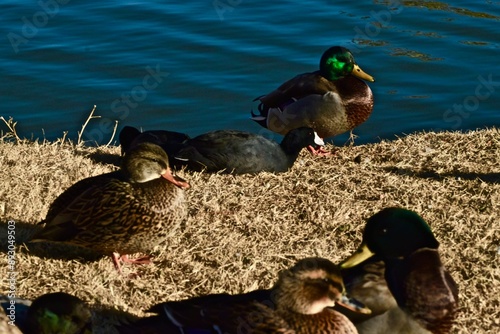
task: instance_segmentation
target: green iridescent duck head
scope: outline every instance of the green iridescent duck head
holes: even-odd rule
[[[331,82],[349,75],[353,75],[361,79],[373,82],[375,81],[373,77],[366,73],[357,65],[351,52],[346,48],[338,46],[334,46],[324,52],[320,60],[320,71],[323,76]]]
[[[42,295],[33,302],[27,312],[27,333],[48,334],[56,333],[77,334],[88,334],[92,333],[91,312],[82,300],[71,295],[61,292]]]
[[[341,268],[349,268],[360,263],[374,255],[377,255],[383,259],[401,259],[410,255],[419,249],[426,248],[437,249],[439,245],[429,226],[416,212],[401,208],[385,208],[368,219],[363,236],[363,241],[361,245],[355,253],[341,264]]]

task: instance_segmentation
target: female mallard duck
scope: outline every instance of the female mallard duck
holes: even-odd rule
[[[285,134],[291,130],[300,127],[311,127],[323,138],[335,136],[350,130],[367,120],[373,110],[373,95],[367,84],[358,78],[373,82],[373,77],[365,73],[355,62],[352,53],[346,48],[335,46],[325,51],[321,58],[319,71],[301,74],[286,82],[270,93],[257,98],[260,102],[258,115],[252,113],[252,119],[264,127],[274,132]]]
[[[273,288],[266,290],[257,290],[249,293],[237,295],[220,294],[204,296],[176,302],[167,302],[154,306],[150,311],[159,315],[142,319],[126,328],[121,328],[120,333],[233,333],[285,333],[296,334],[357,333],[353,324],[343,315],[329,308],[340,302],[347,307],[363,312],[370,312],[356,304],[352,304],[343,294],[344,288],[338,267],[328,260],[320,258],[307,258],[297,262],[293,267],[282,272]]]
[[[456,315],[458,304],[458,290],[455,282],[442,265],[438,251],[439,244],[427,223],[415,212],[400,208],[386,208],[373,216],[367,221],[361,245],[355,253],[340,265],[344,269],[356,266],[370,265],[368,275],[357,278],[357,282],[351,278],[345,278],[353,283],[345,283],[353,296],[374,309],[378,315],[356,325],[360,333],[449,333]],[[365,262],[374,255],[384,262],[385,269],[375,261]],[[385,283],[395,299],[397,306],[392,303],[386,292]],[[377,303],[378,298],[383,304]],[[385,276],[385,282],[380,278]]]
[[[45,241],[60,242],[88,248],[103,254],[112,256],[116,268],[120,271],[119,254],[123,262],[149,263],[148,257],[131,261],[126,255],[139,252],[147,253],[155,246],[164,242],[170,231],[185,216],[184,193],[180,188],[188,188],[190,184],[171,174],[167,154],[158,146],[151,143],[142,143],[133,147],[124,157],[121,170],[81,180],[61,194],[52,204],[47,215],[44,228],[34,235],[32,242]]]
[[[14,305],[15,311],[14,324],[25,334],[51,334],[55,333],[76,334],[88,334],[92,333],[92,326],[91,313],[89,309],[83,301],[76,297],[62,292],[44,294],[33,301],[15,299],[12,305],[10,298],[2,302],[2,306],[8,315],[10,311],[9,306]],[[10,333],[7,331],[2,331],[2,333]],[[15,328],[14,326],[8,326]]]
[[[256,173],[264,171],[278,173],[288,171],[293,165],[302,149],[309,146],[324,145],[323,141],[311,128],[298,128],[287,133],[280,144],[256,134],[234,130],[221,130],[209,132],[190,139],[185,135],[175,132],[161,130],[147,131],[135,137],[130,147],[134,146],[138,142],[152,142],[161,146],[169,155],[171,165],[179,168],[184,166],[188,169],[196,171],[219,172],[237,174]],[[131,127],[125,127],[123,131],[130,132]],[[122,149],[127,149],[122,144]]]

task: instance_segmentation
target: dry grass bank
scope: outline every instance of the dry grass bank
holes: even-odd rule
[[[155,265],[124,267],[125,273],[137,272],[141,278],[129,279],[116,273],[109,258],[91,261],[45,258],[42,250],[19,248],[17,254],[17,291],[20,296],[32,298],[47,292],[62,290],[76,295],[92,305],[113,307],[137,315],[156,302],[224,291],[235,293],[271,286],[279,270],[290,265],[298,258],[316,255],[339,261],[351,253],[360,242],[365,219],[385,206],[402,206],[419,212],[430,224],[439,241],[443,260],[460,287],[461,309],[454,333],[495,333],[499,331],[500,307],[500,223],[500,133],[498,128],[465,133],[420,133],[389,142],[358,146],[338,148],[336,156],[329,158],[311,157],[304,151],[290,172],[278,175],[263,173],[253,176],[208,175],[197,173],[180,172],[193,186],[188,192],[189,217],[171,239],[167,248],[157,250]],[[0,216],[0,226],[4,232],[8,220],[15,220],[18,245],[37,227],[33,225],[43,219],[51,202],[66,188],[79,179],[113,170],[118,162],[119,147],[95,148],[74,147],[68,144],[23,142],[17,145],[4,140],[0,142]],[[3,238],[0,271],[2,277],[7,276],[5,242]],[[2,292],[7,288],[2,281]]]

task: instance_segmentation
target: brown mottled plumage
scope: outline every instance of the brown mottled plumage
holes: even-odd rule
[[[442,265],[438,250],[439,244],[426,222],[415,212],[399,208],[386,208],[368,220],[363,237],[363,243],[357,251],[340,266],[344,268],[358,267],[358,278],[349,271],[344,276],[349,293],[373,308],[375,316],[369,319],[350,319],[357,321],[362,320],[356,326],[360,333],[370,334],[395,332],[400,333],[425,333],[442,334],[450,332],[458,309],[458,289],[456,283]],[[385,263],[385,271],[380,263],[369,259],[374,255]],[[387,294],[387,286],[398,305],[391,305],[391,298]],[[371,267],[361,268],[368,263]],[[372,271],[363,273],[364,268]],[[378,305],[377,298],[381,301]]]
[[[320,70],[314,72],[301,74],[289,80],[270,93],[257,98],[260,102],[258,115],[252,113],[252,119],[270,130],[284,135],[291,130],[300,127],[311,127],[323,138],[335,136],[350,130],[367,120],[373,110],[373,95],[367,84],[358,78],[373,82],[373,77],[363,72],[355,62],[351,52],[346,48],[335,46],[325,51],[320,61]]]
[[[166,153],[159,146],[149,143],[143,143],[136,146],[125,155],[121,170],[79,181],[60,195],[51,206],[44,222],[44,228],[34,236],[32,241],[47,241],[60,242],[88,248],[100,253],[113,256],[115,265],[119,271],[118,254],[122,254],[122,260],[132,262],[125,255],[140,252],[147,253],[165,240],[171,229],[175,227],[185,215],[183,188],[188,188],[190,184],[171,174]],[[148,259],[136,263],[147,263]]]
[[[353,334],[357,333],[355,327],[345,316],[330,308],[337,303],[341,303],[360,312],[368,311],[350,303],[343,295],[343,284],[338,267],[326,259],[318,258],[308,258],[299,261],[295,266],[281,273],[275,286],[269,290],[257,290],[246,294],[234,295],[223,294],[203,296],[181,301],[164,303],[154,306],[150,311],[159,315],[142,319],[129,327],[120,328],[120,333],[229,333],[247,333],[260,334],[275,333],[298,334],[327,334],[332,333]]]

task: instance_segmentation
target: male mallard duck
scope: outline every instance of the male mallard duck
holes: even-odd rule
[[[161,303],[149,310],[159,315],[142,319],[126,328],[121,328],[120,333],[226,333],[232,334],[241,333],[283,333],[296,334],[357,333],[355,327],[346,317],[330,308],[337,303],[341,303],[350,308],[363,312],[370,311],[352,303],[343,295],[344,289],[339,268],[328,260],[320,258],[307,258],[299,261],[291,268],[280,273],[277,283],[270,290],[257,290],[249,293],[237,295],[220,294],[203,296],[181,301]]]
[[[355,63],[352,53],[346,48],[334,46],[325,51],[320,60],[320,69],[316,72],[300,74],[286,82],[270,93],[257,98],[260,102],[258,115],[252,113],[252,119],[264,127],[274,132],[285,134],[291,130],[300,127],[311,127],[323,138],[335,136],[353,129],[368,119],[373,109],[373,95],[367,84],[358,78],[373,82],[374,78],[362,71],[360,67]]]
[[[134,146],[144,142],[148,142],[153,143],[162,147],[170,158],[177,152],[176,145],[179,145],[190,138],[189,136],[183,133],[161,130],[152,130],[141,132],[136,127],[126,126],[120,131],[119,138],[120,145],[121,147],[122,155],[129,151]]]
[[[174,132],[161,130],[147,131],[135,137],[132,144],[126,144],[132,147],[137,142],[152,142],[162,147],[170,157],[170,164],[179,168],[185,165],[189,170],[212,172],[221,172],[239,174],[265,172],[285,172],[291,168],[303,148],[314,145],[324,145],[323,141],[311,128],[300,128],[293,130],[286,134],[281,143],[279,144],[260,135],[236,130],[221,130],[209,132],[190,139],[187,135]],[[121,139],[123,131],[132,132],[133,127],[125,127],[120,135]]]
[[[44,228],[34,236],[32,242],[45,241],[60,242],[84,247],[112,257],[116,267],[120,272],[119,254],[123,262],[147,263],[150,259],[129,260],[126,254],[141,252],[148,252],[155,246],[164,242],[169,232],[185,215],[184,194],[180,188],[188,188],[189,184],[171,173],[167,156],[160,146],[150,143],[142,143],[133,147],[124,157],[121,170],[81,180],[62,193],[52,204],[47,215]]]
[[[44,294],[32,302],[24,300],[14,299],[10,300],[3,297],[2,305],[4,310],[9,314],[11,305],[14,305],[15,311],[13,319],[16,326],[25,334],[51,334],[55,333],[68,334],[88,334],[92,333],[92,329],[91,312],[84,302],[78,298],[62,292]]]
[[[375,261],[367,262],[371,269],[367,276],[358,278],[359,284],[348,284],[351,293],[362,302],[372,306],[378,315],[386,308],[386,312],[356,325],[360,333],[449,333],[458,309],[458,290],[455,282],[442,265],[438,251],[439,244],[427,223],[415,212],[400,208],[386,208],[373,216],[367,221],[361,245],[355,253],[341,264],[343,269],[367,264],[366,260],[374,255],[385,263],[385,274],[380,264]],[[391,301],[385,291],[386,283],[398,306],[391,306]],[[382,293],[382,299],[384,304],[375,306]],[[370,284],[372,285],[372,296],[369,296]],[[381,275],[385,275],[385,282],[381,280]]]

